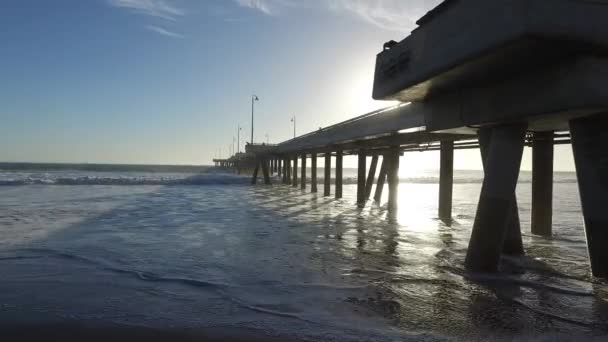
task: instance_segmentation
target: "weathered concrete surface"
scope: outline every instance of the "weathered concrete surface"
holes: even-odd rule
[[[564,0],[449,0],[418,21],[420,26],[401,42],[382,51],[377,58],[373,98],[378,99],[393,99],[406,102],[422,100],[437,94],[457,90],[474,85],[481,86],[506,79],[517,73],[525,73],[529,70],[570,57],[578,53],[605,51],[608,47],[608,27],[605,23],[608,13],[608,3],[604,1]]]
[[[532,191],[531,214],[531,232],[534,234],[548,237],[552,235],[552,218],[553,184],[554,143],[554,131],[548,131],[546,132],[535,132],[533,137],[532,150]]]
[[[453,194],[454,152],[454,141],[442,141],[440,148],[440,167],[439,190],[438,216],[445,224],[450,225],[452,222],[452,200]]]
[[[523,151],[526,126],[520,124],[500,126],[491,128],[491,136],[484,164],[485,175],[465,263],[468,270],[479,272],[496,272],[499,267],[501,253],[507,234],[509,218],[512,213],[514,194],[517,182]]]
[[[373,185],[375,178],[376,171],[379,157],[376,153],[375,155],[372,156],[372,160],[370,166],[365,186],[365,200],[367,200],[370,198]]]
[[[331,155],[330,153],[326,153],[324,157],[324,196],[330,196],[331,192],[331,187],[330,189],[331,183],[330,184],[331,175]]]
[[[574,156],[576,165],[580,196],[584,218],[588,249],[593,275],[600,277],[608,277],[608,213],[606,205],[608,197],[608,129],[608,113],[603,113],[596,116],[572,120],[570,126]]]
[[[365,197],[366,175],[366,153],[362,148],[358,153],[358,160],[357,193],[357,205],[362,206],[365,202]]]
[[[504,254],[517,256],[525,254],[522,240],[518,206],[515,191],[514,191],[511,198],[510,212],[506,220],[506,232],[501,249]],[[479,130],[479,137],[480,151],[485,174],[489,150],[492,142],[492,128],[483,128]]]
[[[343,191],[342,187],[343,183],[343,152],[340,150],[336,152],[335,180],[335,198],[337,199],[341,199],[343,195]]]

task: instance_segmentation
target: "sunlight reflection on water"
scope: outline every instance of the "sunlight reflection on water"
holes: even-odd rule
[[[459,183],[454,186],[454,224],[449,228],[437,219],[437,184],[401,183],[399,191],[399,210],[395,216],[386,210],[386,190],[380,206],[369,201],[363,209],[355,206],[356,185],[344,185],[344,199],[338,200],[287,186],[210,185],[206,186],[28,186],[2,188],[0,222],[0,270],[4,278],[0,285],[0,301],[27,310],[52,310],[83,318],[106,319],[128,324],[176,325],[186,327],[220,325],[254,327],[321,340],[394,340],[394,334],[430,334],[435,340],[445,336],[466,340],[473,339],[531,337],[564,334],[589,337],[607,334],[606,283],[590,278],[575,183],[556,183],[555,237],[551,239],[533,237],[529,233],[529,183],[520,184],[518,191],[527,258],[506,258],[504,274],[476,278],[464,272],[463,264],[480,188],[479,183]],[[94,290],[106,301],[97,301],[86,293]]]

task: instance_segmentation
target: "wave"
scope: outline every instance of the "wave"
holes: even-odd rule
[[[14,179],[0,179],[0,186],[44,185],[168,185],[241,185],[250,184],[250,179],[247,177],[225,174],[225,175],[214,174],[214,175],[204,174],[180,178],[176,177],[128,177],[124,176],[110,177],[85,176],[69,177],[26,177]]]

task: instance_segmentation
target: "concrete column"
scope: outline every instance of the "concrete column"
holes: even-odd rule
[[[375,179],[375,177],[378,161],[378,155],[376,154],[377,155],[373,155],[366,182],[365,189],[365,200],[367,200],[370,198],[371,194],[372,187]]]
[[[465,262],[466,269],[477,272],[495,272],[499,269],[500,258],[512,219],[513,209],[515,205],[514,196],[518,178],[523,151],[526,128],[526,124],[516,124],[499,126],[488,129],[482,129],[480,133],[480,143],[485,174],[472,233]]]
[[[269,185],[271,184],[270,179],[270,172],[269,168],[271,161],[269,160],[263,160],[262,163],[262,168],[264,180],[264,184]]]
[[[311,153],[311,192],[316,194],[317,190],[317,154],[315,153]]]
[[[398,205],[398,197],[399,175],[398,177],[399,170],[400,154],[398,148],[392,148],[387,154],[389,162],[387,165],[387,175],[389,186],[389,190],[388,209],[391,211],[397,209]]]
[[[301,163],[302,161],[301,170],[301,189],[304,190],[306,189],[307,168],[307,154],[305,153],[304,152],[301,156]]]
[[[365,202],[365,196],[366,174],[366,153],[364,149],[360,149],[358,152],[358,163],[357,186],[357,203],[359,206],[363,206]]]
[[[283,173],[283,165],[284,159],[282,158],[280,158],[276,161],[278,162],[277,169],[277,173],[279,177],[282,177]]]
[[[285,157],[284,161],[285,165],[284,169],[284,184],[288,185],[290,183],[291,179],[291,161],[289,157]]]
[[[293,178],[292,181],[292,185],[293,187],[297,187],[298,185],[298,157],[296,153],[293,158],[293,167],[292,174]]]
[[[326,152],[325,154],[324,163],[324,196],[330,196],[331,192],[330,188],[331,182],[331,153]]]
[[[386,155],[384,155],[383,158],[377,183],[374,197],[374,201],[379,203],[381,201],[383,189],[386,181],[388,169],[388,161]]]
[[[260,162],[258,161],[256,161],[256,165],[253,172],[252,179],[252,184],[256,184],[257,183],[257,179],[259,170],[259,166]]]
[[[507,224],[507,232],[504,241],[502,251],[504,254],[517,256],[526,254],[525,253],[523,246],[517,201],[514,190],[512,197],[512,204]],[[482,164],[485,168],[487,157],[492,136],[492,128],[483,128],[479,130],[479,137],[480,150],[482,158]]]
[[[584,218],[586,238],[592,273],[596,277],[608,278],[608,212],[606,204],[608,197],[608,113],[604,113],[570,121],[570,129],[582,208]]]
[[[552,236],[552,208],[553,186],[554,132],[548,131],[546,132],[535,132],[533,137],[532,154],[532,193],[531,216],[531,232],[537,235],[548,236]]]
[[[452,221],[452,208],[453,186],[453,172],[454,150],[454,141],[441,141],[440,146],[440,168],[439,191],[438,218],[448,225],[450,225]]]
[[[336,152],[336,156],[335,179],[335,198],[337,199],[341,199],[343,195],[342,189],[343,175],[343,151],[340,150]]]

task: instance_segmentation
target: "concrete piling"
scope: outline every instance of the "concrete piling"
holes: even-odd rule
[[[544,132],[535,132],[533,136],[532,151],[532,192],[531,215],[531,232],[534,234],[548,237],[552,235],[552,206],[553,184],[554,135],[554,131],[548,131]]]
[[[365,186],[365,200],[367,200],[370,198],[371,194],[372,187],[375,179],[375,177],[378,161],[378,155],[376,154],[372,156],[372,160],[370,166]]]
[[[300,179],[301,185],[301,189],[304,190],[306,189],[307,175],[307,154],[305,153],[304,152],[301,156],[301,181]]]
[[[271,184],[270,177],[270,172],[269,168],[271,161],[269,160],[263,160],[261,163],[262,167],[264,182],[265,185],[269,185]]]
[[[608,117],[606,112],[589,117],[576,119],[569,122],[582,208],[584,219],[588,250],[591,266],[592,274],[597,277],[608,277],[608,216],[605,203],[608,196],[608,130]]]
[[[311,192],[316,194],[317,190],[317,155],[314,151],[312,154],[311,152]]]
[[[398,197],[399,175],[398,176],[399,171],[400,153],[398,148],[394,146],[387,154],[388,164],[387,175],[389,186],[389,192],[388,207],[389,211],[397,210],[398,205]]]
[[[343,179],[343,151],[339,149],[336,153],[336,157],[335,178],[335,198],[337,199],[341,199],[343,195],[342,187]]]
[[[257,161],[253,172],[252,179],[252,184],[256,185],[255,184],[257,183],[257,179],[259,170],[259,166],[260,162],[258,161]]]
[[[283,184],[289,184],[290,180],[291,172],[291,163],[288,157],[285,157],[284,160],[283,180]]]
[[[374,201],[378,203],[381,201],[383,189],[387,178],[388,166],[388,161],[386,155],[384,155],[383,158],[379,174],[377,183],[374,197]]]
[[[293,159],[292,174],[293,178],[292,179],[292,185],[293,187],[297,187],[298,185],[298,156],[296,155],[294,155]]]
[[[440,141],[440,168],[439,191],[438,218],[448,225],[451,225],[452,221],[452,209],[453,187],[453,178],[454,146],[454,141]]]
[[[365,201],[365,196],[366,174],[366,153],[364,149],[360,149],[358,152],[358,162],[357,185],[357,203],[360,207],[364,205]]]
[[[499,267],[501,253],[505,244],[514,206],[514,195],[519,173],[527,124],[514,124],[494,127],[481,130],[480,139],[485,174],[474,224],[465,262],[466,268],[471,271],[478,272],[496,272]]]
[[[324,196],[330,196],[331,192],[330,188],[331,182],[331,153],[327,152],[324,157]]]
[[[517,256],[525,254],[522,240],[518,206],[516,196],[514,191],[512,195],[512,205],[510,209],[510,212],[507,223],[507,230],[502,249],[503,254]],[[487,158],[488,149],[490,145],[492,137],[492,130],[489,128],[483,128],[479,130],[478,139],[479,137],[480,150],[482,158],[482,163],[485,171],[485,166]]]

